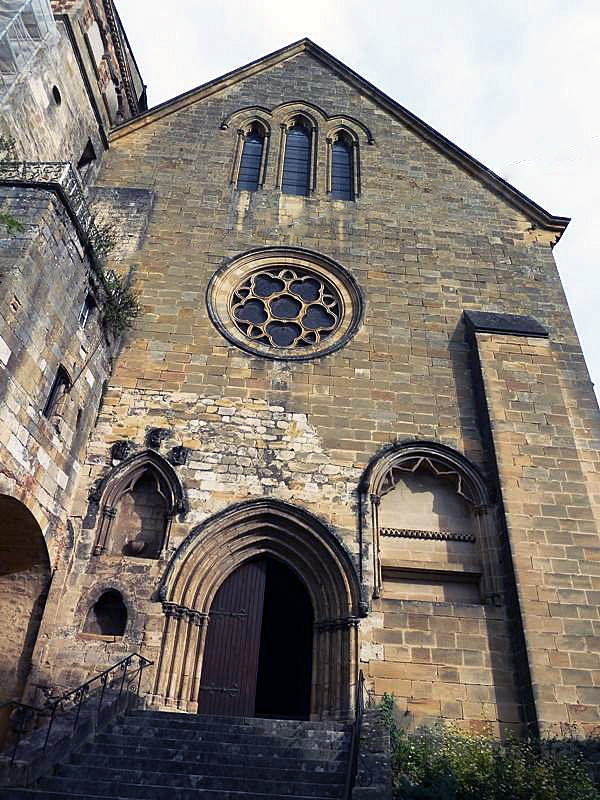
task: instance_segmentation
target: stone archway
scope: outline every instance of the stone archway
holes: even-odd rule
[[[159,705],[189,711],[197,711],[203,658],[212,601],[225,579],[244,562],[261,557],[273,557],[293,570],[306,587],[314,611],[312,680],[310,710],[312,719],[345,718],[351,711],[357,664],[357,626],[362,609],[360,587],[351,558],[339,540],[316,518],[299,508],[275,501],[260,500],[232,507],[196,529],[180,547],[167,570],[160,592],[166,617],[153,701]]]
[[[51,578],[50,562],[43,534],[34,516],[24,504],[10,496],[0,494],[0,703],[8,699],[21,698],[31,668],[31,659],[44,609]],[[0,739],[6,721],[0,718]]]

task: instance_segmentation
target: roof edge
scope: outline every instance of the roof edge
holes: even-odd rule
[[[431,126],[311,40],[305,37],[290,44],[151,108],[147,112],[112,129],[109,136],[110,141],[116,140],[155,121],[160,118],[183,108],[249,76],[303,52],[308,52],[331,69],[342,79],[361,91],[416,134],[470,174],[543,229],[556,232],[558,240],[570,222],[570,218],[552,214]]]

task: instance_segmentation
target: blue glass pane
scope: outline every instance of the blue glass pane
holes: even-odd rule
[[[318,299],[320,294],[320,283],[314,279],[308,278],[292,282],[290,286],[291,291],[303,298],[306,301],[310,302]]]
[[[235,309],[235,316],[240,320],[251,322],[258,325],[266,321],[268,316],[261,301],[253,299]]]
[[[274,344],[280,347],[287,347],[291,345],[298,336],[302,333],[302,329],[297,325],[293,323],[271,322],[266,327],[268,332],[272,339]]]
[[[345,141],[336,141],[332,146],[332,196],[337,199],[348,200],[353,200],[352,173],[352,155],[350,147]]]
[[[282,295],[270,302],[270,309],[273,316],[285,319],[292,319],[296,318],[302,309],[302,304],[296,299],[289,295]]]
[[[298,195],[307,195],[309,190],[310,162],[310,134],[302,127],[292,127],[287,135],[283,172],[282,189],[283,193]]]
[[[307,311],[302,321],[305,328],[310,329],[330,328],[334,326],[336,321],[334,316],[330,314],[323,308],[317,305],[312,305]]]
[[[267,275],[260,275],[255,278],[254,285],[254,291],[257,296],[266,298],[275,293],[282,291],[285,287],[285,283],[277,278]]]
[[[250,191],[256,191],[258,188],[263,146],[263,139],[258,132],[254,131],[245,138],[242,154],[238,179],[238,188]]]

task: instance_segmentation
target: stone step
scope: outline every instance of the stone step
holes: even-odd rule
[[[74,793],[70,789],[66,791],[50,791],[46,789],[27,789],[6,787],[2,791],[1,800],[134,800],[137,796],[113,793],[108,795]],[[244,792],[223,792],[201,789],[196,791],[178,792],[168,796],[174,800],[290,800],[291,795],[279,795],[255,794]],[[312,797],[306,798],[296,796],[293,800],[329,800],[325,798]],[[148,793],[143,796],[145,800],[155,800],[156,795]]]
[[[280,729],[288,727],[294,728],[299,727],[316,730],[325,729],[335,731],[347,731],[349,723],[335,720],[302,720],[259,717],[248,717],[217,715],[207,715],[177,712],[139,710],[131,713],[122,719],[139,719],[151,721],[163,721],[186,722],[198,725],[237,725],[267,728],[274,727]]]
[[[145,737],[153,736],[158,737],[194,739],[206,741],[210,738],[233,742],[251,740],[255,740],[260,743],[269,744],[275,739],[287,743],[291,741],[308,740],[337,743],[342,743],[349,738],[349,731],[334,731],[323,729],[288,728],[283,730],[256,728],[250,725],[198,725],[193,723],[166,723],[158,724],[142,722],[137,723],[128,718],[124,720],[113,723],[105,729],[107,733],[114,733],[122,736]]]
[[[1,796],[2,800],[101,800],[122,800],[122,798],[96,795],[87,795],[59,792],[59,793],[36,789],[30,789],[11,787],[3,787]]]
[[[214,761],[220,763],[252,763],[269,760],[282,765],[301,764],[325,764],[334,765],[347,763],[347,750],[336,750],[332,749],[320,750],[315,748],[303,751],[298,748],[287,749],[254,747],[250,745],[230,745],[208,744],[198,748],[187,748],[178,741],[169,746],[164,743],[156,744],[127,740],[126,743],[115,742],[108,736],[106,742],[101,742],[99,734],[94,742],[85,743],[79,750],[80,753],[111,757],[116,756],[171,760],[184,758],[190,761]]]
[[[157,746],[178,749],[195,752],[206,747],[216,747],[220,749],[233,748],[241,748],[238,752],[255,752],[259,750],[273,750],[286,755],[296,751],[305,754],[311,752],[323,753],[328,751],[343,752],[348,750],[349,742],[345,741],[342,745],[336,742],[330,742],[312,739],[270,739],[266,737],[246,737],[224,736],[217,739],[212,736],[193,732],[184,738],[168,738],[158,735],[123,735],[112,733],[102,733],[97,735],[96,740],[99,744],[117,744],[125,746],[135,743],[145,747]],[[243,748],[252,748],[247,751]]]
[[[70,780],[58,777],[53,777],[40,780],[39,792],[53,792],[69,799],[78,795],[88,795],[92,797],[109,797],[115,800],[122,798],[129,800],[280,800],[293,798],[297,800],[331,800],[332,795],[324,793],[320,795],[313,794],[309,795],[299,794],[292,785],[282,787],[282,791],[278,793],[272,791],[262,792],[233,790],[228,788],[187,788],[148,784],[144,785],[105,781]],[[341,797],[341,789],[339,794],[334,797]]]
[[[195,730],[175,731],[168,728],[164,730],[153,728],[138,727],[132,728],[119,725],[104,729],[102,737],[110,737],[120,740],[127,739],[148,744],[161,744],[168,741],[175,742],[190,748],[212,743],[253,745],[254,747],[313,748],[324,750],[343,750],[348,748],[350,741],[350,734],[327,736],[313,736],[311,731],[307,737],[300,731],[298,735],[282,736],[266,736],[249,731],[245,732],[229,731]],[[99,739],[106,742],[106,738]]]
[[[92,752],[71,754],[69,761],[71,765],[78,765],[79,769],[86,770],[90,767],[105,769],[124,769],[161,772],[167,773],[182,772],[195,774],[242,778],[266,778],[277,781],[286,779],[290,781],[332,783],[344,782],[346,762],[326,762],[272,759],[267,752],[262,759],[251,758],[245,763],[240,763],[239,757],[230,757],[229,761],[216,761],[213,754],[200,754],[204,759],[182,759],[180,753],[175,753],[173,759],[145,758],[141,756],[97,755]]]
[[[41,778],[34,789],[8,788],[0,792],[0,800],[59,800],[207,800],[338,800],[343,793],[349,754],[350,726],[343,722],[287,720],[182,714],[171,712],[143,711],[122,717],[70,754],[67,763],[56,765],[53,775]]]
[[[341,792],[343,783],[317,783],[304,780],[295,781],[289,775],[279,780],[264,777],[268,770],[264,771],[263,777],[257,778],[197,774],[187,771],[165,773],[158,771],[150,771],[86,766],[83,771],[79,765],[59,765],[52,778],[43,779],[41,786],[48,781],[62,780],[75,787],[85,783],[87,792],[102,787],[138,786],[142,788],[149,785],[166,789],[206,789],[240,791],[269,794],[286,794],[338,798]],[[185,771],[185,764],[180,767]],[[102,793],[108,793],[105,788]]]

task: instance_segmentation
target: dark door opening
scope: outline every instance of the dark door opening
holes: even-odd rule
[[[313,611],[309,596],[303,584],[293,571],[278,561],[267,557],[247,562],[234,571],[222,584],[212,603],[203,663],[198,710],[201,714],[250,715],[284,718],[307,719],[310,713],[312,662]]]
[[[308,719],[310,711],[312,660],[313,614],[311,602],[304,585],[294,572],[276,560],[268,559],[267,564],[265,593],[262,623],[255,711],[256,715],[280,718]]]

